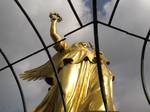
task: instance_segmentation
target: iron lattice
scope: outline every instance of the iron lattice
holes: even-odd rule
[[[111,24],[117,8],[120,0],[116,0],[116,2],[111,14],[110,18],[108,22],[109,23],[105,23],[97,20],[97,0],[93,0],[93,21],[83,25],[83,24],[77,13],[71,0],[67,0],[68,3],[72,11],[80,26],[80,27],[64,35],[64,37],[66,37],[73,33],[90,25],[93,24],[94,35],[96,54],[97,60],[100,60],[98,55],[100,50],[99,47],[98,28],[98,24],[100,24],[110,28],[121,32],[131,36],[138,39],[144,40],[143,47],[141,53],[141,64],[140,62],[141,70],[141,81],[144,93],[144,94],[149,105],[150,105],[150,99],[147,90],[144,78],[144,60],[146,47],[148,42],[150,42],[150,38],[149,40],[150,34],[150,28],[147,34],[146,38],[141,36],[124,30],[114,26]],[[42,37],[38,31],[34,24],[18,0],[14,0],[17,5],[25,16],[35,32],[40,41],[43,46],[43,48],[28,55],[12,63],[10,63],[7,57],[4,52],[0,48],[0,52],[7,63],[7,66],[0,68],[0,71],[2,71],[6,69],[6,68],[10,68],[11,71],[14,77],[19,89],[22,101],[23,107],[24,112],[27,112],[26,105],[22,88],[15,72],[13,66],[14,65],[30,57],[43,51],[45,51],[46,52],[48,57],[52,64],[55,74],[56,79],[59,86],[60,91],[64,107],[64,111],[67,112],[65,102],[62,93],[63,93],[61,85],[58,78],[58,74],[54,64],[51,56],[48,50],[48,48],[52,47],[53,46],[58,42],[52,44],[48,46],[46,46],[45,42],[44,42]],[[98,69],[100,86],[102,94],[103,100],[105,107],[106,112],[108,112],[107,105],[106,97],[105,93],[104,89],[105,90],[101,67],[100,61],[97,61]],[[68,38],[64,38],[62,41]]]

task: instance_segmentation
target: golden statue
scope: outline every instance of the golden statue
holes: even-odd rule
[[[53,56],[53,60],[56,67],[58,71],[58,76],[60,80],[63,89],[64,95],[64,99],[66,104],[67,110],[67,112],[80,112],[99,111],[103,111],[105,110],[100,89],[98,75],[95,52],[92,48],[91,44],[90,43],[82,42],[76,43],[72,45],[71,45],[65,41],[60,41],[62,42],[57,43],[54,48],[56,49],[57,53]],[[48,62],[41,66],[37,68],[27,71],[26,71],[20,76],[25,80],[33,80],[49,78],[51,79],[51,83],[50,81],[51,86],[46,97],[43,100],[33,112],[64,112],[63,104],[62,101],[59,90],[58,85],[55,78],[53,69],[51,64],[49,60]],[[115,111],[115,107],[113,101],[113,97],[112,86],[113,76],[111,72],[107,67],[108,63],[109,63],[102,52],[100,52],[100,56],[102,65],[102,71],[104,78],[104,82],[107,99],[108,105],[108,110],[111,111]],[[51,13],[50,15],[51,21],[50,34],[54,42],[57,42],[63,39],[57,32],[57,26],[56,28],[57,23],[61,21],[62,20],[60,16],[56,13]]]

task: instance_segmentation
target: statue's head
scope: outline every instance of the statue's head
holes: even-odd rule
[[[82,47],[80,48],[84,47],[83,48],[93,49],[93,47],[91,43],[89,42],[79,42],[74,44],[73,43],[73,48],[74,46],[77,47]]]

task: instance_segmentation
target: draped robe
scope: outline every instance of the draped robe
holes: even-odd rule
[[[58,43],[55,47],[58,52],[53,56],[53,60],[56,68],[58,71],[58,76],[63,89],[65,102],[67,108],[67,112],[78,112],[99,111],[103,111],[105,110],[100,88],[97,68],[95,51],[91,49],[88,45],[88,43],[82,42],[76,43],[71,46],[67,43],[65,41],[61,41],[63,42]],[[32,80],[43,79],[48,77],[53,79],[51,83],[52,83],[50,89],[47,94],[43,100],[33,111],[34,112],[63,112],[64,110],[62,100],[60,94],[58,85],[54,76],[54,72],[52,67],[49,61],[48,62],[41,66],[37,68],[27,71],[22,74],[21,75],[22,78],[28,80]],[[108,68],[107,65],[107,61],[103,53],[100,52],[100,56],[102,69],[102,73],[104,78],[104,82],[106,94],[108,105],[109,110],[111,111],[115,111],[115,108],[113,102],[113,97],[112,84],[113,76],[111,72]]]

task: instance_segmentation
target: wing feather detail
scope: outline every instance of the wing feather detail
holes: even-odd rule
[[[44,64],[39,67],[26,71],[22,74],[20,74],[20,78],[22,78],[24,80],[29,80],[27,81],[34,80],[38,80],[45,79],[47,77],[53,77],[53,72],[50,61],[48,61],[48,62]]]

